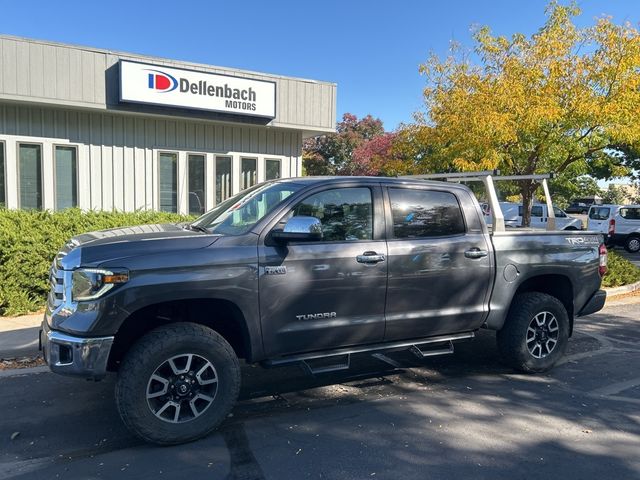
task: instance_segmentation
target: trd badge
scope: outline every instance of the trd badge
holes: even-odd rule
[[[287,267],[285,266],[265,266],[265,270],[264,271],[265,275],[282,275],[287,273]]]

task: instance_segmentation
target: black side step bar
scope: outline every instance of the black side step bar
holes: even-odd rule
[[[348,369],[350,365],[350,354],[391,350],[409,349],[420,358],[453,353],[453,341],[472,339],[476,336],[474,332],[466,332],[456,334],[386,343],[382,343],[337,349],[290,356],[267,360],[262,363],[266,367],[274,367],[301,362],[310,373],[315,374]],[[344,357],[343,361],[328,365],[313,367],[312,360],[325,359],[332,357]],[[437,348],[429,350],[427,346],[441,346],[432,344],[444,344],[444,348]]]
[[[335,362],[330,364],[324,364],[317,362],[322,359],[316,359],[314,365],[314,360],[302,361],[301,363],[309,374],[313,375],[338,371],[350,369],[351,354],[346,354],[342,355],[338,355],[325,358],[335,360]],[[341,362],[338,360],[344,360]]]
[[[454,347],[452,341],[448,340],[441,345],[437,345],[434,349],[428,349],[420,348],[420,345],[414,345],[409,349],[415,356],[419,358],[423,358],[440,355],[453,354],[454,352]],[[427,345],[432,346],[431,343]]]

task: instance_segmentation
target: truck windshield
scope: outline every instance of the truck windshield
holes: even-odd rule
[[[256,223],[263,218],[285,199],[302,187],[302,185],[288,182],[271,182],[257,185],[249,189],[243,191],[223,202],[193,222],[191,226],[201,229],[205,229],[210,232],[225,235],[241,235],[250,231]]]

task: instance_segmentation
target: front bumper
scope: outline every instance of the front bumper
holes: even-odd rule
[[[591,314],[601,310],[603,308],[606,301],[606,290],[597,290],[590,299],[580,311],[577,316],[579,317]]]
[[[65,375],[77,376],[89,379],[99,380],[106,375],[108,358],[114,340],[114,336],[87,338],[72,336],[49,328],[46,317],[40,331],[40,345],[45,361],[53,372]]]

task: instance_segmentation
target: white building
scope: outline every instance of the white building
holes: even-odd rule
[[[198,214],[245,188],[268,179],[301,175],[301,152],[303,138],[334,131],[336,114],[336,84],[286,77],[20,38],[0,36],[0,202],[10,208],[60,209],[77,206],[83,209],[135,211],[149,209]]]

